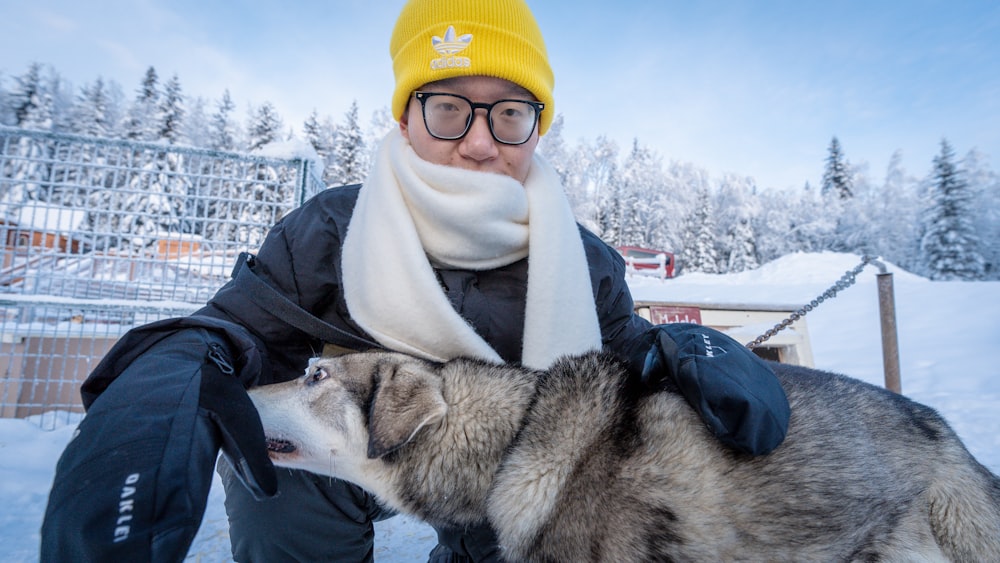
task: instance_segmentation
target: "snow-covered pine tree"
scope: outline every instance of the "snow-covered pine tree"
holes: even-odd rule
[[[921,266],[918,260],[919,252],[919,233],[920,199],[916,181],[908,177],[902,163],[902,153],[898,150],[893,153],[887,166],[884,182],[872,199],[869,214],[873,219],[869,229],[868,239],[870,244],[870,252],[910,271],[919,271]]]
[[[761,263],[765,263],[778,257],[798,249],[796,244],[792,239],[794,232],[795,225],[788,210],[793,206],[792,199],[800,197],[804,193],[813,193],[807,182],[805,187],[799,192],[794,192],[790,190],[762,190],[757,197],[761,211],[752,219],[754,231],[756,235],[756,246],[758,258]]]
[[[398,124],[393,117],[391,112],[386,106],[374,111],[369,121],[369,126],[365,133],[365,144],[368,149],[365,162],[372,163],[375,159],[376,154],[384,139],[390,130],[398,128]]]
[[[658,186],[651,196],[648,239],[651,247],[674,252],[678,257],[678,268],[683,271],[687,267],[682,258],[685,249],[693,243],[692,238],[694,230],[689,223],[699,204],[698,195],[701,189],[708,190],[710,179],[707,171],[689,162],[679,161],[671,161],[661,176]]]
[[[553,120],[546,134],[539,139],[538,151],[548,162],[559,175],[564,185],[566,184],[568,176],[568,152],[563,135],[564,119],[562,114],[557,114]]]
[[[792,252],[813,252],[825,249],[836,227],[835,216],[828,215],[827,202],[807,182],[800,190],[766,190],[759,193],[760,205],[760,215],[754,220],[759,260],[763,263]]]
[[[182,131],[182,123],[184,116],[184,98],[178,76],[174,74],[164,86],[164,91],[157,107],[156,115],[157,125],[157,140],[164,140],[169,144],[174,145],[181,139]]]
[[[954,151],[946,139],[941,141],[941,153],[934,157],[928,205],[924,217],[924,233],[920,243],[927,276],[934,280],[976,280],[982,278],[985,264],[980,249],[980,240],[974,226],[974,194],[955,161]]]
[[[649,228],[651,215],[650,206],[656,191],[662,184],[662,161],[651,149],[639,143],[638,139],[634,139],[632,150],[622,166],[619,184],[619,198],[613,204],[619,216],[617,222],[619,227],[618,244],[648,247],[652,246]]]
[[[234,150],[237,146],[237,135],[236,126],[231,117],[232,113],[236,107],[232,100],[228,89],[226,89],[223,94],[217,105],[216,111],[212,115],[209,122],[208,143],[208,148],[219,150]]]
[[[562,128],[563,120],[561,115],[557,115],[553,121],[548,133],[540,140],[539,149],[560,176],[572,210],[577,220],[593,231],[599,232],[595,218],[595,206],[589,193],[586,169],[586,164],[591,149],[582,141],[578,142],[576,147],[570,151],[562,142]]]
[[[257,150],[267,144],[281,139],[281,132],[283,128],[283,123],[275,108],[271,102],[265,101],[255,112],[251,111],[247,127],[248,141],[248,150],[252,151]]]
[[[714,274],[719,272],[716,225],[715,216],[716,211],[713,204],[712,198],[707,186],[703,185],[697,191],[697,204],[694,214],[690,218],[690,243],[682,250],[683,262],[686,270]]]
[[[330,153],[330,148],[327,142],[323,137],[320,124],[317,110],[314,108],[303,124],[303,133],[306,139],[314,149],[318,155],[325,158]]]
[[[588,228],[603,236],[608,230],[607,217],[607,207],[609,199],[612,195],[618,172],[618,146],[614,141],[603,135],[597,138],[593,144],[581,140],[574,155],[569,173],[569,182],[565,187],[578,219]],[[578,207],[574,206],[578,202],[583,204]]]
[[[4,159],[3,166],[0,170],[0,209],[10,214],[32,200],[38,200],[45,197],[43,187],[47,185],[49,170],[47,164],[50,149],[43,141],[22,136],[16,139],[7,150],[11,150],[13,159]]]
[[[32,200],[47,199],[49,186],[49,156],[52,149],[44,140],[25,136],[17,136],[4,151],[10,151],[15,158],[3,160],[4,165],[0,172],[0,205],[9,213]],[[16,78],[14,91],[10,95],[11,111],[15,118],[15,126],[28,129],[49,130],[52,126],[52,96],[43,81],[41,64],[33,63],[25,74]]]
[[[52,132],[64,132],[69,129],[68,124],[78,94],[73,89],[72,85],[60,77],[54,70],[47,81],[53,97],[52,124]],[[109,116],[113,116],[117,120],[121,106],[121,91],[119,86],[111,80],[105,80],[105,92],[108,98]],[[117,133],[113,124],[109,134],[113,136]]]
[[[851,183],[851,176],[848,165],[843,153],[839,140],[834,136],[831,141],[828,151],[825,170],[822,179],[821,194],[834,194],[841,200],[849,199],[853,194],[853,187]]]
[[[623,244],[623,224],[626,219],[626,209],[631,207],[631,195],[628,187],[621,178],[616,175],[604,189],[604,201],[599,207],[600,212],[599,217],[602,228],[601,237],[604,241],[616,246]]]
[[[69,125],[71,132],[82,135],[105,138],[110,136],[114,126],[110,118],[111,114],[110,101],[103,79],[98,77],[94,83],[83,86],[72,110]]]
[[[38,63],[32,63],[24,74],[15,78],[15,87],[8,97],[14,117],[14,125],[21,128],[41,130],[51,130],[53,123],[53,94],[46,85],[42,73],[42,65]]]
[[[210,131],[209,118],[206,113],[206,100],[200,96],[188,101],[184,115],[181,121],[181,137],[185,144],[196,147],[208,147],[210,142],[208,136]]]
[[[837,239],[840,222],[845,207],[850,200],[842,199],[836,191],[825,191],[821,189],[819,193],[812,192],[802,193],[800,200],[793,200],[792,205],[789,209],[792,215],[791,219],[796,227],[795,233],[791,233],[795,238],[800,246],[799,250],[806,252],[814,252],[827,250],[840,249]]]
[[[134,101],[127,111],[122,128],[127,139],[142,141],[149,141],[157,139],[159,132],[159,125],[157,121],[157,107],[160,95],[158,88],[158,76],[154,67],[150,66],[144,76]]]
[[[340,185],[335,177],[336,172],[335,165],[335,142],[337,134],[337,128],[328,116],[322,122],[315,108],[302,126],[306,139],[323,161],[322,177],[326,185]]]
[[[729,227],[727,234],[728,257],[726,263],[724,273],[737,273],[758,268],[760,264],[757,256],[756,239],[752,223],[749,217],[741,217]]]
[[[851,252],[863,254],[872,254],[872,238],[879,225],[885,219],[874,214],[878,197],[878,188],[868,180],[868,164],[863,162],[860,164],[848,166],[852,196],[847,198],[835,197],[829,191],[826,195],[827,204],[826,210],[835,214],[836,228],[826,248],[838,252]]]
[[[12,126],[14,123],[13,113],[11,107],[10,94],[4,86],[5,80],[4,74],[0,70],[0,125]]]
[[[65,150],[56,153],[52,170],[54,201],[61,204],[81,208],[87,208],[89,189],[82,189],[78,186],[93,187],[100,191],[121,186],[129,174],[123,167],[135,153],[129,147],[89,143],[77,143],[68,159],[64,159]],[[65,122],[65,128],[76,134],[100,138],[112,138],[117,136],[116,125],[121,122],[122,94],[121,87],[113,81],[99,77],[93,83],[82,86]],[[96,224],[94,214],[90,213],[85,227],[91,228]],[[102,207],[101,212],[113,212],[112,208]]]
[[[41,63],[33,62],[29,66],[26,72],[22,75],[14,77],[14,88],[7,97],[7,101],[10,110],[13,115],[13,125],[19,127],[27,120],[28,116],[38,108],[40,104],[41,74]]]
[[[720,254],[720,273],[739,272],[756,268],[759,264],[753,219],[760,213],[760,208],[756,185],[753,178],[729,174],[724,176],[719,184],[717,203],[719,232],[726,234],[719,242]]]
[[[342,122],[336,129],[333,150],[333,157],[332,170],[329,180],[330,185],[349,185],[363,182],[368,172],[368,166],[366,159],[368,153],[358,119],[359,110],[357,102],[353,101]]]
[[[87,143],[80,143],[68,162],[63,162],[57,154],[52,167],[52,190],[51,201],[65,205],[85,207],[86,203],[85,190],[79,190],[78,186],[112,187],[112,177],[118,177],[118,170],[112,170],[107,167],[107,152],[112,151],[116,152],[121,149]],[[115,110],[111,90],[99,76],[93,83],[84,85],[80,90],[75,103],[70,110],[65,126],[72,133],[91,137],[108,138],[114,135]]]
[[[963,160],[963,167],[966,173],[966,179],[973,188],[980,204],[976,206],[975,221],[975,232],[979,233],[984,261],[984,278],[990,280],[1000,280],[1000,175],[990,170],[987,157],[976,149],[969,151]]]

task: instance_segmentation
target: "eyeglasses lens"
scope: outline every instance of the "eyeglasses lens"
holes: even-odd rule
[[[473,108],[469,101],[460,97],[443,94],[435,94],[422,99],[425,122],[431,135],[443,139],[457,139],[464,136],[471,124]],[[508,144],[520,144],[525,142],[532,134],[537,118],[536,108],[527,102],[512,100],[505,100],[492,105],[489,109],[489,119],[492,132],[497,141]]]
[[[529,104],[518,101],[503,101],[492,107],[489,116],[494,136],[501,142],[515,144],[523,143],[531,134],[534,128],[536,117],[535,108]]]

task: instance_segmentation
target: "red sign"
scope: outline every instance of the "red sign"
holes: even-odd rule
[[[656,305],[649,306],[650,321],[655,325],[659,324],[678,323],[688,323],[701,324],[700,308],[694,307]]]

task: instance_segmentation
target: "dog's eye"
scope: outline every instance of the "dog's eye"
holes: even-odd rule
[[[315,368],[309,375],[307,379],[307,385],[312,385],[317,383],[329,377],[329,373],[323,368]]]

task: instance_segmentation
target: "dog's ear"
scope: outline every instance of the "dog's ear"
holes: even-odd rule
[[[391,365],[385,364],[380,367],[380,372],[374,397],[370,407],[368,457],[373,459],[385,456],[411,440],[421,428],[443,418],[448,408],[442,393],[442,379],[426,367],[414,365]]]

